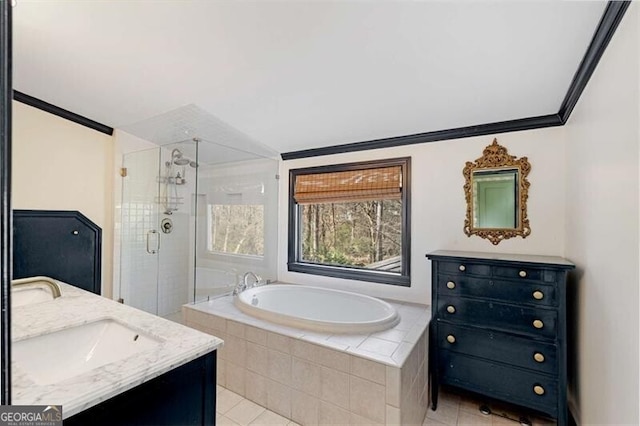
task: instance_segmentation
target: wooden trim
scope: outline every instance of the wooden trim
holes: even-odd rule
[[[39,99],[18,91],[13,91],[13,99],[22,103],[71,121],[108,135],[113,135],[113,128],[100,123],[80,115],[64,109]]]
[[[548,115],[493,123],[415,134],[340,145],[282,153],[281,156],[284,161],[288,160],[360,151],[393,147],[461,138],[535,129],[548,127],[559,126],[563,124],[558,114]]]
[[[0,219],[0,318],[1,323],[0,334],[0,405],[11,405],[11,303],[12,253],[11,173],[11,167],[12,107],[11,103],[12,93],[12,7],[10,1],[0,1],[0,129],[0,184],[1,188]]]
[[[558,112],[563,124],[567,122],[572,112],[601,58],[631,2],[629,1],[610,1],[607,5],[589,46],[575,74],[565,97]]]

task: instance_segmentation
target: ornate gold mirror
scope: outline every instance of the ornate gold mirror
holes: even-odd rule
[[[527,215],[527,203],[529,183],[527,177],[531,169],[527,157],[519,158],[509,155],[506,148],[498,144],[495,138],[492,144],[483,149],[483,155],[474,162],[466,162],[463,172],[465,179],[464,190],[467,204],[467,208],[464,231],[467,236],[476,235],[482,238],[489,239],[495,246],[503,240],[519,236],[526,238],[531,232]]]

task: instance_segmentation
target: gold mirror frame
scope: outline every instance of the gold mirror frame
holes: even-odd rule
[[[474,162],[466,162],[463,172],[465,179],[464,189],[467,207],[464,231],[467,236],[475,235],[490,240],[495,246],[504,240],[519,236],[526,238],[531,232],[527,211],[528,190],[530,185],[527,179],[531,166],[527,157],[518,158],[509,154],[506,148],[499,144],[494,137],[494,141],[483,150],[483,155]],[[518,211],[516,228],[477,228],[473,226],[473,209],[472,176],[474,171],[495,169],[502,170],[511,168],[518,170],[518,190],[517,207]]]

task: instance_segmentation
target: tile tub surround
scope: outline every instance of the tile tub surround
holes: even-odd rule
[[[55,331],[62,330],[106,318],[112,318],[121,323],[162,340],[157,347],[100,367],[72,378],[51,385],[35,385],[21,369],[19,361],[12,359],[12,403],[16,405],[63,405],[63,418],[69,417],[221,347],[223,343],[221,339],[90,293],[60,282],[62,297],[49,302],[12,308],[12,342]]]
[[[218,384],[278,414],[303,425],[324,424],[421,424],[427,411],[427,327],[431,312],[428,306],[390,302],[398,311],[401,317],[400,323],[390,330],[369,334],[324,334],[277,325],[244,314],[235,307],[231,295],[209,301],[183,307],[185,324],[224,339],[225,347],[219,352],[218,367]]]

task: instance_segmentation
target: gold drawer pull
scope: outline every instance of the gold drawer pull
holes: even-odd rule
[[[456,339],[454,335],[448,335],[446,339],[447,339],[448,342],[452,344],[455,343]]]
[[[533,298],[537,300],[542,300],[544,297],[544,293],[541,291],[537,290],[533,292]]]
[[[539,352],[535,352],[533,357],[536,362],[541,363],[545,361],[545,358],[543,354]]]
[[[543,387],[539,385],[535,385],[533,388],[535,394],[536,393],[538,395],[544,395],[545,391]]]
[[[466,269],[467,268],[463,265],[460,265],[459,268],[460,271],[464,272]]]
[[[542,320],[537,319],[532,322],[534,323],[532,323],[535,328],[539,329],[543,328],[544,324]]]
[[[448,281],[446,285],[448,289],[454,289],[456,286],[455,282],[451,281]]]
[[[456,310],[454,306],[452,305],[448,305],[446,309],[448,313],[453,314],[457,311]]]
[[[523,270],[519,271],[519,276],[523,278],[525,278],[527,276],[527,272]]]

